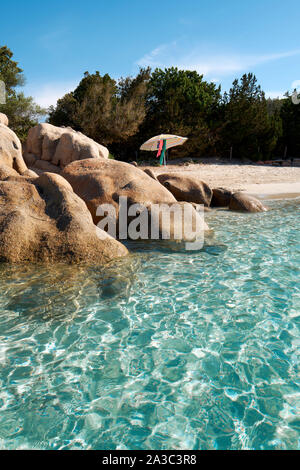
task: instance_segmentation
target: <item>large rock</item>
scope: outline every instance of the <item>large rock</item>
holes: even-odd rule
[[[61,138],[65,132],[65,129],[61,128],[48,124],[42,124],[39,126],[43,127],[44,136],[41,143],[42,145],[41,150],[41,154],[36,156],[40,156],[40,159],[48,162],[52,162],[55,154],[56,150]]]
[[[32,167],[34,167],[36,162],[39,161],[40,161],[37,156],[31,153],[24,152],[23,155],[24,160],[26,164],[29,168]]]
[[[60,137],[66,129],[64,128],[60,128],[47,123],[42,123],[35,126],[29,130],[26,142],[26,153],[33,154],[38,159],[42,159],[43,151],[43,142],[46,135],[48,140],[52,142],[54,147],[52,150],[52,154],[55,153],[55,144],[57,145]],[[52,156],[48,159],[48,149],[45,144],[45,160],[50,160]]]
[[[54,165],[58,165],[64,167],[70,163],[74,161],[90,158],[96,158],[94,159],[104,158],[108,158],[108,150],[101,146],[93,140],[78,132],[69,131],[62,134],[58,144],[54,155],[51,161]],[[106,153],[104,150],[101,149],[106,149]]]
[[[113,204],[118,219],[120,209],[119,198],[127,196],[128,201],[128,205],[135,204],[140,204],[147,208],[149,214],[154,211],[153,204],[165,204],[166,210],[171,205],[180,205],[172,194],[161,184],[143,171],[130,164],[113,160],[106,160],[86,159],[88,160],[77,161],[66,166],[62,174],[70,183],[74,190],[86,203],[96,225],[103,217],[96,214],[98,206],[106,203]],[[195,220],[199,221],[200,226],[207,230],[206,224],[203,225],[196,210],[191,206],[193,225]],[[166,233],[166,229],[160,222],[159,231]],[[170,237],[172,240],[174,228],[171,223],[170,230]]]
[[[226,189],[222,188],[215,188],[212,190],[213,194],[211,202],[211,206],[214,207],[228,207],[233,193],[230,191]]]
[[[4,124],[0,124],[0,164],[6,166],[15,170],[21,175],[25,174],[28,175],[33,175],[27,167],[23,159],[22,154],[22,148],[21,143],[19,139],[15,133]]]
[[[69,183],[57,174],[45,173],[43,175],[30,181],[18,176],[10,176],[4,181],[0,181],[0,261],[11,262],[54,262],[58,261],[71,262],[105,263],[115,258],[127,255],[128,251],[122,244],[112,238],[93,224],[92,218],[84,203],[73,191]]]
[[[34,165],[34,169],[37,173],[41,173],[38,171],[40,170],[43,172],[48,172],[60,174],[61,173],[61,169],[58,167],[47,161],[43,160],[35,160]]]
[[[29,130],[28,137],[26,143],[26,151],[24,154],[25,161],[31,162],[34,169],[35,165],[35,161],[40,160],[46,161],[61,168],[74,161],[89,158],[108,158],[109,154],[108,149],[79,132],[77,132],[70,128],[60,128],[47,123],[41,123]]]
[[[233,194],[232,195],[229,204],[229,208],[230,210],[247,212],[251,212],[253,213],[258,212],[262,212],[267,211],[267,209],[259,200],[254,197],[249,195],[249,194],[241,192],[237,192]]]
[[[204,182],[197,178],[198,177],[183,174],[177,175],[170,173],[164,173],[157,176],[158,181],[163,185],[173,194],[177,201],[183,201],[190,202],[198,204],[204,204],[207,208],[210,204],[212,197],[212,191],[208,185]]]
[[[1,113],[0,114],[0,124],[2,124],[6,126],[8,126],[9,122],[8,118],[5,114]]]
[[[8,178],[17,178],[19,177],[23,179],[26,179],[26,177],[20,176],[18,172],[12,168],[4,164],[0,164],[0,181],[6,180]]]

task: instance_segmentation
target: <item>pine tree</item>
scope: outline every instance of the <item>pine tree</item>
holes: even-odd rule
[[[280,112],[283,124],[283,133],[282,138],[280,142],[281,146],[280,150],[284,151],[285,147],[287,147],[287,155],[296,158],[300,158],[300,104],[294,103],[288,93],[285,99]]]
[[[228,154],[231,146],[233,149],[233,155],[237,158],[247,158],[255,160],[269,158],[276,146],[278,139],[281,134],[281,123],[279,112],[274,112],[272,116],[268,112],[268,105],[264,93],[258,84],[255,75],[249,73],[242,76],[240,80],[234,80],[232,87],[229,92],[224,94],[223,101],[223,111],[224,127],[222,133],[222,142],[223,150]]]

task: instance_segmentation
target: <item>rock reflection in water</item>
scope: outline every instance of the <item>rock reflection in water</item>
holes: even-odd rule
[[[24,265],[12,266],[4,265],[0,266],[1,309],[7,311],[10,315],[14,314],[26,317],[27,320],[38,317],[45,320],[54,319],[63,319],[70,320],[92,303],[114,298],[127,298],[130,292],[130,288],[135,281],[141,261],[136,257],[132,256],[125,259],[115,261],[106,266],[96,267],[76,266],[61,264],[42,266],[32,266]]]

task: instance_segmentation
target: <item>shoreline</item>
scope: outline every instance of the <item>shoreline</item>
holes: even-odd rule
[[[234,192],[243,191],[260,199],[283,199],[300,197],[300,167],[276,167],[239,164],[203,163],[201,164],[191,164],[187,166],[175,165],[174,164],[160,167],[154,166],[141,166],[140,169],[145,170],[146,168],[151,169],[156,176],[163,173],[167,173],[198,178],[205,182],[212,188],[223,188]]]
[[[253,184],[245,185],[245,189],[244,189],[247,193],[260,199],[268,200],[269,199],[292,199],[300,197],[300,182],[294,183],[275,183],[257,184]]]

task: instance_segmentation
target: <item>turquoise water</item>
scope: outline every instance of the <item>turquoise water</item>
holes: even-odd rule
[[[160,245],[136,245],[136,254],[107,268],[98,270],[81,267],[1,267],[0,336],[0,447],[6,449],[293,449],[300,448],[299,332],[300,322],[299,269],[300,263],[299,200],[271,201],[271,212],[259,214],[239,214],[222,211],[208,213],[207,220],[216,233],[201,252],[174,251]]]

